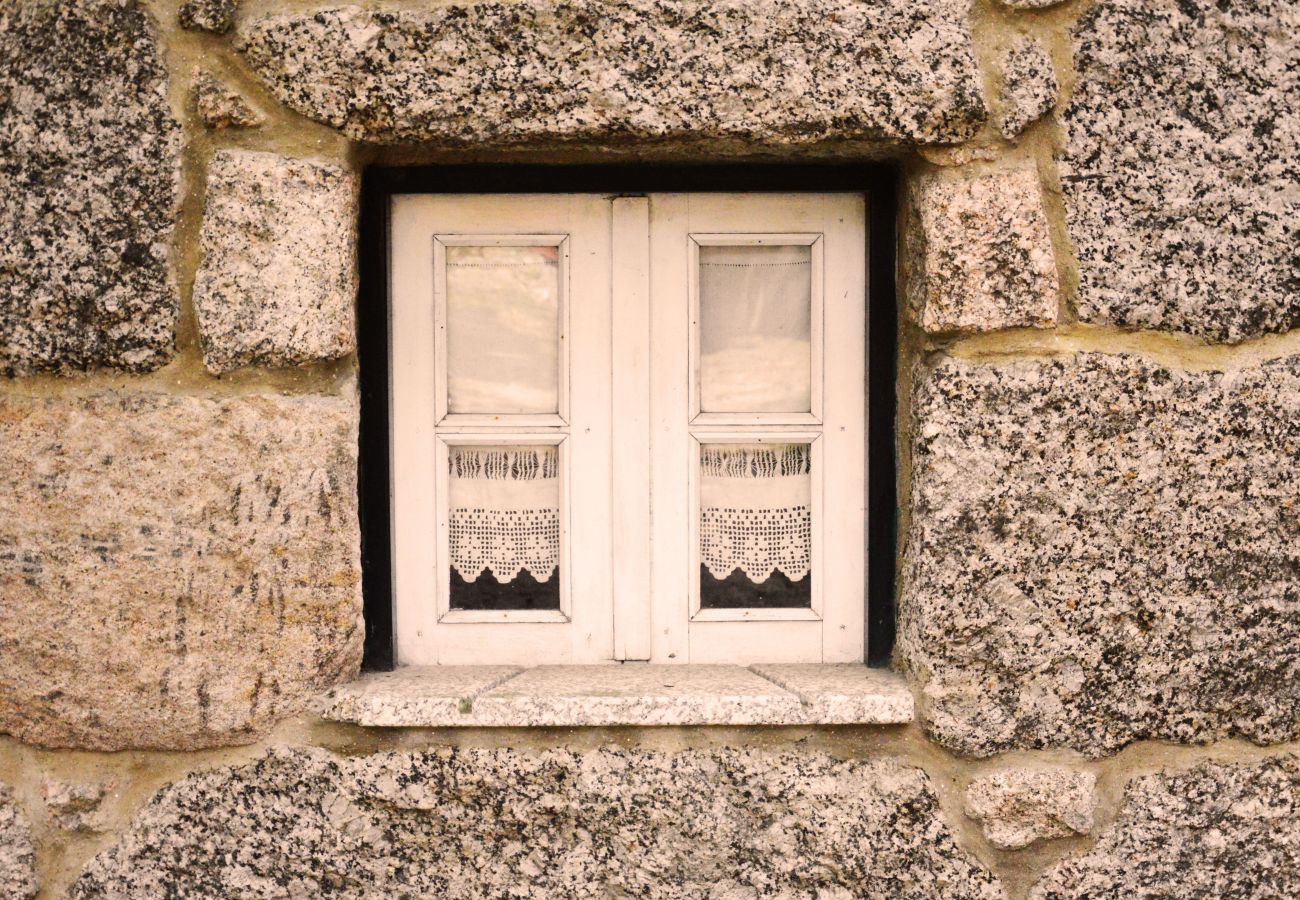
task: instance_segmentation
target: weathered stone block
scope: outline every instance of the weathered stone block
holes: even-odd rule
[[[178,14],[178,20],[182,27],[191,30],[199,30],[222,34],[226,33],[233,29],[239,0],[188,0],[181,7]]]
[[[0,894],[13,900],[27,900],[37,895],[39,885],[35,867],[35,853],[29,827],[9,788],[0,783]]]
[[[1300,2],[1280,0],[1225,5],[1203,0],[1106,0],[1088,7],[1073,31],[1078,78],[1063,119],[1067,136],[1060,167],[1069,226],[1080,268],[1079,317],[1085,321],[1186,332],[1212,340],[1233,342],[1300,327],[1300,144],[1300,41]]]
[[[1040,840],[1088,833],[1092,828],[1097,804],[1095,774],[1063,768],[1033,769],[1019,767],[1005,769],[975,778],[968,787],[965,796],[965,810],[967,815],[980,821],[985,837],[996,846],[1005,849],[1018,849]]]
[[[1300,737],[1300,479],[1300,356],[1224,373],[1176,371],[1133,356],[1079,355],[1054,359],[988,364],[949,360],[919,379],[913,406],[911,512],[900,613],[899,657],[923,682],[921,714],[929,731],[950,749],[980,755],[1013,748],[1070,747],[1096,757],[1143,738],[1199,743],[1238,734],[1264,744]]]
[[[196,70],[193,76],[192,92],[196,111],[202,121],[208,128],[219,130],[230,128],[254,128],[264,124],[266,118],[238,93],[224,85],[209,73]]]
[[[319,691],[356,674],[362,638],[356,486],[357,403],[350,387],[344,395],[201,397],[104,393],[88,397],[0,398],[0,673],[0,730],[32,744],[111,750],[127,748],[191,749],[251,741]]]
[[[41,786],[42,796],[52,821],[59,828],[72,831],[101,831],[107,826],[107,819],[103,803],[111,789],[111,785],[103,782],[74,782],[48,777],[42,780]]]
[[[189,776],[153,798],[116,846],[94,858],[71,893],[74,898],[132,898],[154,896],[505,897],[645,897],[649,898],[858,897],[894,900],[1000,898],[1005,895],[991,874],[955,844],[924,772],[891,762],[838,761],[812,751],[786,754],[731,750],[652,752],[610,748],[581,754],[563,751],[447,750],[344,758],[318,751],[274,752],[252,764]]]
[[[1005,138],[1014,139],[1027,127],[1049,113],[1056,104],[1059,88],[1051,57],[1041,43],[1031,38],[1024,38],[1012,46],[1003,57],[1001,65],[1003,82],[1000,98],[1002,108],[999,127]]]
[[[147,15],[136,0],[89,0],[77,3],[14,0],[0,8],[0,375],[110,367],[136,371],[156,368],[172,358],[179,299],[170,264],[170,242],[179,192],[180,134],[168,107],[166,73]]]
[[[823,141],[944,143],[969,139],[987,117],[967,19],[968,0],[860,3],[843,0],[562,0],[460,3],[426,11],[372,11],[353,6],[266,17],[241,26],[239,45],[250,65],[285,105],[358,139],[382,142],[428,141],[454,145],[691,140],[800,145]]]
[[[1032,900],[1111,897],[1159,897],[1171,900],[1198,900],[1202,898],[1279,898],[1300,896],[1300,759],[1287,757],[1234,765],[1207,763],[1185,773],[1164,772],[1135,780],[1127,787],[1122,814],[1088,853],[1059,862],[1033,889]]]
[[[1036,173],[1031,168],[973,176],[948,170],[919,178],[911,191],[912,214],[908,251],[911,269],[907,289],[913,316],[926,331],[985,331],[1018,326],[1051,327],[1057,319],[1059,281]]]
[[[355,345],[354,309],[357,284],[355,257],[357,184],[353,174],[338,166],[253,151],[230,150],[216,153],[209,166],[206,206],[200,237],[202,260],[195,281],[193,295],[205,365],[216,374],[247,365],[286,366],[345,356]]]

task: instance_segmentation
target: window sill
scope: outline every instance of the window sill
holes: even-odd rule
[[[905,681],[898,673],[856,665],[654,665],[634,663],[596,666],[546,666],[527,668],[498,666],[412,667],[368,675],[333,690],[325,697],[322,715],[329,720],[373,727],[543,727],[903,724],[913,721],[913,698]]]

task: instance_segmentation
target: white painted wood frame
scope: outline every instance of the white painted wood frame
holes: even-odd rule
[[[637,660],[670,663],[859,662],[864,658],[865,593],[866,257],[865,198],[859,194],[671,194],[610,198],[591,195],[397,195],[391,207],[390,271],[394,582],[398,664],[504,664],[528,665]],[[555,415],[446,414],[445,247],[459,245],[555,245],[561,261],[559,409]],[[557,611],[454,611],[448,606],[447,452],[456,444],[557,444],[560,455],[561,535],[561,609]],[[811,248],[810,411],[801,413],[700,413],[698,255],[702,245],[802,244]],[[811,444],[812,600],[810,609],[699,609],[699,444],[770,441]]]
[[[652,196],[653,388],[653,661],[668,663],[861,662],[865,657],[866,413],[866,198],[859,194],[718,194],[659,194]],[[814,248],[812,413],[700,414],[698,398],[698,247],[720,244],[807,244]],[[699,514],[696,484],[700,442],[741,442],[773,438],[813,443],[813,609],[699,610]]]
[[[610,203],[596,195],[424,195],[394,195],[390,212],[390,338],[394,592],[398,665],[465,664],[560,664],[608,661],[613,657],[610,517],[611,445]],[[439,334],[443,247],[458,245],[550,245],[562,248],[561,325],[559,416],[446,415],[445,338]],[[459,444],[558,443],[561,466],[561,611],[449,611],[446,498],[447,447]]]
[[[623,197],[612,199],[612,321],[613,373],[612,512],[615,658],[622,660],[649,660],[651,652],[651,498],[649,477],[651,462],[651,344],[650,199],[646,197]]]

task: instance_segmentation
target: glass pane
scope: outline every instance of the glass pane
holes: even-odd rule
[[[701,447],[700,474],[701,609],[761,607],[770,608],[811,607],[811,445],[801,444],[706,444]]]
[[[450,608],[463,610],[518,610],[559,609],[560,503],[558,447],[552,446],[454,446],[449,449],[449,482]]]
[[[778,245],[774,246],[701,246],[699,251],[700,357],[700,405],[703,412],[811,412],[811,246]]]
[[[555,246],[450,246],[446,255],[448,411],[454,413],[518,414],[558,412],[559,298],[559,248]]]

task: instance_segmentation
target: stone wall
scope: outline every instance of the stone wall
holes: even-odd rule
[[[302,0],[10,0],[0,12],[0,896],[385,896],[940,897],[1300,897],[1300,233],[1300,3],[1267,0],[1227,7],[1204,0],[721,0],[502,0],[314,6]],[[916,694],[919,722],[910,727],[435,732],[331,726],[315,716],[313,698],[358,672],[361,638],[355,331],[357,182],[366,163],[612,161],[893,160],[900,174],[900,635],[894,663]]]

